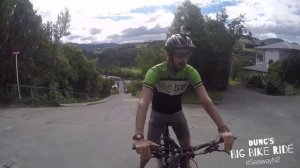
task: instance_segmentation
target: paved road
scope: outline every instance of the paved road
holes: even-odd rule
[[[137,99],[125,94],[121,94],[110,101],[99,104],[85,106],[50,108],[4,108],[0,109],[0,164],[10,160],[15,162],[16,167],[27,168],[115,168],[117,167],[128,168],[136,167],[137,160],[137,156],[130,148],[132,142],[131,140],[134,128],[135,114]],[[221,153],[216,153],[197,158],[199,167],[219,167],[221,163],[223,167],[233,167],[237,168],[246,167],[264,168],[265,167],[279,168],[283,167],[288,168],[296,168],[300,163],[300,135],[299,130],[300,108],[300,97],[276,97],[263,95],[254,91],[242,88],[230,88],[228,92],[224,93],[224,102],[218,106],[222,115],[229,126],[238,137],[238,141],[235,144],[235,149],[245,149],[245,158],[233,159]],[[216,136],[216,129],[213,123],[209,118],[200,105],[196,104],[183,105],[189,123],[192,136],[192,144],[196,145],[212,139]],[[284,145],[293,144],[293,154],[275,155],[271,154],[267,156],[253,157],[249,157],[248,150],[249,146],[248,143],[250,139],[273,138],[274,144],[270,145],[258,146],[256,147],[270,147],[276,145]],[[280,163],[252,165],[246,165],[246,161],[252,159],[252,163],[256,160],[261,160],[271,158],[279,159],[280,156]],[[152,160],[148,167],[154,167],[155,163]]]

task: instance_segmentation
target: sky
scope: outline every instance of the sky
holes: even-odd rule
[[[30,0],[38,14],[42,16],[43,23],[50,21],[55,22],[59,13],[66,8],[68,8],[71,16],[71,25],[70,29],[71,35],[63,38],[63,42],[86,43],[105,43],[112,42],[116,43],[137,42],[156,40],[165,40],[167,31],[173,20],[176,7],[184,0],[83,0]],[[245,24],[250,30],[254,37],[261,39],[272,38],[280,38],[289,42],[296,42],[300,44],[300,0],[191,0],[192,3],[196,5],[201,9],[201,13],[215,19],[215,14],[224,8],[231,19],[235,18],[241,14],[245,14]]]

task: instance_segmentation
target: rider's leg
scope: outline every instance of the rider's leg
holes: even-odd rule
[[[144,168],[150,159],[145,160],[141,159],[140,160],[140,164],[139,168]]]
[[[185,148],[189,148],[191,145],[190,133],[189,131],[188,124],[183,112],[182,111],[178,112],[178,116],[176,118],[175,122],[171,124],[176,135],[178,140],[181,147]],[[186,163],[186,168],[190,168],[190,160],[187,160]]]
[[[180,139],[178,140],[181,146],[181,147],[185,148],[189,148],[191,145],[190,141],[190,137],[182,139]],[[188,160],[186,160],[186,168],[191,168],[190,163],[190,159]]]
[[[161,113],[155,112],[156,111],[151,111],[150,117],[148,125],[147,139],[158,144],[160,144],[160,138],[162,133],[164,129],[165,123],[165,121],[161,119]],[[149,160],[140,160],[140,168],[144,168],[146,164],[147,164]]]

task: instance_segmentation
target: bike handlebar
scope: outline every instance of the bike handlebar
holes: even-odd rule
[[[218,139],[220,140],[214,140],[201,145],[195,146],[188,148],[166,148],[161,146],[159,147],[151,146],[150,148],[152,157],[157,158],[159,159],[163,157],[172,158],[189,158],[187,159],[193,158],[197,155],[205,154],[210,153],[215,151],[222,152],[229,154],[230,153],[224,150],[219,150],[219,144],[223,143],[224,142],[223,139]],[[202,152],[196,154],[194,152],[199,150],[205,148]],[[133,144],[132,148],[134,151],[136,149],[134,145]],[[236,139],[236,137],[233,138]]]

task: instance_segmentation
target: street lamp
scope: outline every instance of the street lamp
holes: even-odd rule
[[[19,100],[21,100],[21,97],[19,84],[18,69],[18,64],[17,59],[18,61],[17,57],[19,53],[20,55],[20,52],[19,51],[15,51],[14,50],[13,55],[15,55],[16,59],[16,69],[17,83],[18,90]]]

